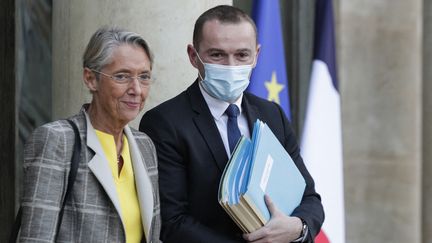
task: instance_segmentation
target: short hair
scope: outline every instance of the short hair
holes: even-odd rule
[[[255,24],[253,20],[242,10],[238,8],[232,6],[226,5],[219,5],[208,10],[199,16],[195,23],[193,34],[193,43],[194,47],[198,50],[200,41],[201,43],[202,37],[203,27],[206,22],[216,19],[222,23],[229,23],[236,24],[245,21],[249,22],[252,26],[254,30],[257,39],[257,29]]]
[[[153,56],[151,51],[146,41],[139,34],[132,32],[116,27],[109,27],[105,26],[100,28],[92,35],[83,55],[83,67],[85,67],[96,70],[100,70],[111,62],[112,55],[115,49],[120,46],[124,44],[134,45],[143,49],[147,55],[150,61],[150,67],[152,67],[153,61]]]

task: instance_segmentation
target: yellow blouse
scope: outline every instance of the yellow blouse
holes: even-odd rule
[[[135,183],[133,170],[129,148],[128,141],[125,135],[123,135],[123,145],[121,153],[124,162],[120,174],[118,173],[117,156],[116,146],[114,140],[114,136],[111,135],[98,130],[95,131],[101,144],[111,169],[117,192],[120,201],[121,211],[121,217],[125,228],[126,240],[127,243],[140,242],[143,237],[143,225],[142,227],[140,208]]]

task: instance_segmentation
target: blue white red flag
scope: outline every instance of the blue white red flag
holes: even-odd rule
[[[318,243],[345,243],[345,238],[343,176],[342,143],[340,97],[339,93],[336,66],[334,25],[332,7],[332,0],[316,0],[316,8],[314,54],[306,115],[301,145],[302,155],[308,169],[315,181],[316,190],[320,193],[325,213],[325,221],[320,233],[315,240]]]

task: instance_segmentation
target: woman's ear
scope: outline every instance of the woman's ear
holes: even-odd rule
[[[87,87],[90,91],[90,92],[94,92],[97,91],[98,85],[98,81],[94,72],[88,68],[86,66],[83,71],[83,76],[84,82]]]

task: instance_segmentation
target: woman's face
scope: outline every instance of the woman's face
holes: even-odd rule
[[[145,51],[140,47],[128,44],[124,44],[116,48],[113,52],[111,62],[100,70],[97,70],[104,74],[98,74],[99,79],[92,82],[86,82],[93,95],[92,105],[96,105],[97,119],[103,119],[116,125],[123,126],[135,119],[144,106],[145,100],[148,96],[150,85],[145,85],[135,77],[144,77],[151,76],[151,63],[149,58]],[[133,79],[128,82],[123,83],[119,82],[112,78],[113,76],[120,77],[134,77]]]

